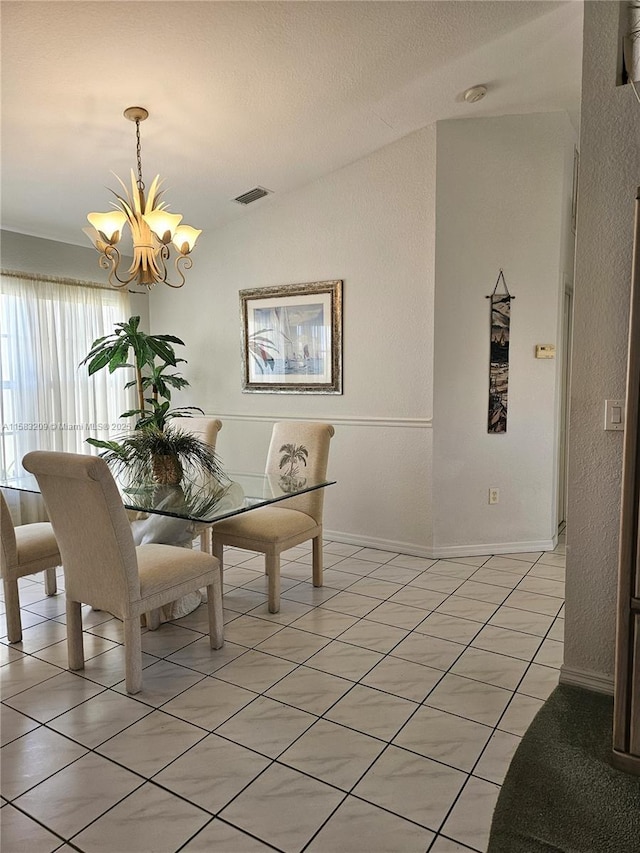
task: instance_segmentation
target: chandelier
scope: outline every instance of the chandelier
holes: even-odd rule
[[[116,201],[112,202],[113,210],[105,213],[91,213],[86,217],[92,227],[83,229],[100,254],[99,263],[101,268],[109,271],[109,284],[119,288],[134,282],[151,289],[158,282],[176,288],[182,287],[185,282],[184,271],[191,268],[193,262],[189,256],[201,231],[181,223],[182,215],[169,213],[166,205],[161,199],[160,176],[156,175],[145,199],[145,185],[142,178],[140,123],[148,117],[148,111],[142,107],[129,107],[124,112],[125,117],[136,124],[137,179],[132,168],[130,191],[121,179],[115,175],[123,190],[122,196],[114,191]],[[117,247],[122,235],[123,227],[128,223],[133,243],[133,261],[123,278],[119,273],[121,254]],[[171,258],[171,243],[176,253],[174,265],[177,277],[173,282],[169,280],[167,265]]]

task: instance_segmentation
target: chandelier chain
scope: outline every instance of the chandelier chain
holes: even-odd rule
[[[136,126],[136,148],[137,158],[138,176],[137,185],[140,190],[144,192],[145,186],[142,177],[141,147],[140,128],[140,119],[136,118],[135,122]]]

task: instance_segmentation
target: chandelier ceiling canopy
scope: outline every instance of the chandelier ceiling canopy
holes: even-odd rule
[[[148,117],[148,111],[142,107],[129,107],[124,112],[124,117],[136,123],[137,178],[132,168],[130,189],[116,176],[123,190],[123,196],[113,190],[116,200],[112,202],[113,210],[103,213],[90,213],[87,217],[91,227],[83,229],[100,254],[99,265],[109,272],[109,283],[115,287],[123,287],[132,283],[142,285],[150,289],[157,283],[163,283],[175,288],[181,287],[185,283],[184,271],[192,267],[192,261],[189,256],[201,231],[181,223],[182,215],[168,212],[166,203],[161,201],[160,176],[156,175],[145,198],[145,185],[142,178],[140,123]],[[133,262],[123,277],[119,273],[121,254],[117,246],[123,236],[123,227],[128,224],[133,243]],[[174,266],[177,278],[170,282],[167,265],[171,258],[171,244],[175,251]]]

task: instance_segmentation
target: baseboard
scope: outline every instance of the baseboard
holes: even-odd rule
[[[336,531],[329,530],[325,527],[323,530],[323,538],[328,541],[333,541],[345,544],[393,552],[433,559],[431,552],[432,549],[425,545],[384,539],[368,536],[362,536]]]
[[[446,559],[455,559],[455,557],[493,555],[520,553],[526,553],[540,551],[551,551],[557,546],[557,536],[551,539],[509,542],[505,543],[478,543],[465,545],[437,546],[431,549],[433,558]]]
[[[595,692],[609,695],[613,695],[614,691],[614,681],[613,676],[606,676],[596,672],[579,668],[562,665],[559,680],[561,684],[583,688]]]
[[[528,541],[524,542],[497,543],[436,547],[414,543],[383,539],[369,536],[362,536],[324,529],[323,535],[325,539],[361,547],[365,547],[422,557],[430,559],[448,559],[453,560],[457,557],[474,556],[485,556],[516,553],[527,553],[537,551],[550,551],[554,549],[558,539]]]

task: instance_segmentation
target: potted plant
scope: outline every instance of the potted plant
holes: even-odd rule
[[[91,350],[81,364],[88,364],[89,376],[107,367],[111,374],[118,369],[134,369],[134,378],[123,387],[136,387],[138,407],[124,413],[120,417],[136,417],[134,429],[120,440],[106,441],[90,438],[87,442],[102,450],[101,456],[120,474],[125,473],[131,482],[142,483],[153,481],[161,485],[178,485],[185,478],[192,479],[199,474],[208,474],[219,480],[226,478],[214,450],[202,440],[188,432],[171,426],[170,421],[177,417],[191,417],[194,411],[202,413],[202,409],[193,406],[170,409],[172,389],[180,389],[189,385],[188,381],[178,373],[170,370],[186,360],[176,357],[173,344],[184,345],[183,340],[171,335],[150,335],[139,330],[140,316],[132,316],[127,322],[116,324],[114,334],[94,340]]]

